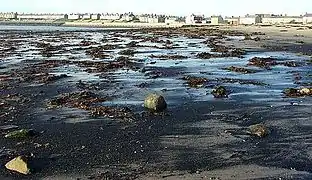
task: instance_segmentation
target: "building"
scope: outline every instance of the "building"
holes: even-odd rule
[[[92,14],[91,17],[92,20],[100,20],[101,14]]]
[[[140,22],[147,23],[165,23],[166,19],[166,17],[161,15],[151,14],[142,14],[144,15],[140,15],[138,18]]]
[[[103,20],[112,20],[112,21],[116,20],[120,20],[121,19],[121,15],[118,13],[107,13],[105,14],[101,14],[100,19]]]
[[[82,15],[78,14],[69,14],[68,17],[69,20],[77,20],[82,19]]]
[[[146,15],[139,15],[138,17],[139,21],[144,23],[148,23],[148,16]]]
[[[235,17],[234,16],[230,17],[225,17],[224,20],[226,24],[230,25],[234,25],[235,26],[239,25],[239,17]]]
[[[308,13],[310,14],[306,13],[303,17],[303,24],[312,24],[312,13]]]
[[[262,23],[265,24],[271,24],[269,25],[276,24],[302,24],[303,22],[303,17],[301,16],[291,16],[283,15],[285,16],[281,15],[267,15],[262,18]]]
[[[192,15],[186,17],[186,24],[202,24],[205,18],[204,15],[196,15],[192,14]]]
[[[211,25],[218,25],[224,23],[224,21],[222,17],[223,16],[212,16],[211,19]]]
[[[121,14],[120,20],[123,21],[130,22],[128,21],[133,21],[135,17],[133,13],[123,13],[125,14]]]
[[[166,16],[165,19],[165,23],[168,24],[172,24],[177,23],[177,20],[178,18],[174,16]]]
[[[92,14],[82,14],[81,17],[82,15],[81,19],[86,20],[90,20],[92,18]]]
[[[243,17],[239,17],[239,24],[244,25],[249,25],[258,24],[262,22],[262,20],[261,16],[257,15],[247,15]]]
[[[17,19],[17,15],[19,14],[15,13],[11,12],[12,13],[0,13],[0,19]]]
[[[17,19],[22,20],[22,19],[29,20],[53,20],[64,19],[68,17],[64,14],[17,14]]]

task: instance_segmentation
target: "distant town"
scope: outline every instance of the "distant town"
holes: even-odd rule
[[[192,14],[188,16],[184,17],[176,16],[171,16],[152,14],[145,14],[137,15],[131,12],[127,13],[99,13],[91,14],[93,13],[78,14],[43,14],[21,13],[16,13],[12,12],[10,13],[0,13],[0,20],[3,21],[54,21],[73,22],[78,21],[87,22],[118,23],[135,23],[164,24],[168,25],[172,24],[201,25],[199,24],[210,25],[251,25],[262,24],[266,25],[283,24],[312,24],[312,13],[307,13],[303,15],[295,16],[282,15],[270,14],[263,14],[247,15],[240,17],[224,17],[220,15],[216,16],[207,17],[203,15],[198,15]]]

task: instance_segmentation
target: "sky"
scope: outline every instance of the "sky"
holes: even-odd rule
[[[188,15],[192,13],[197,14],[203,14],[209,16],[213,15],[236,16],[242,16],[246,14],[260,14],[258,13],[275,14],[300,15],[310,11],[312,14],[312,0],[187,0],[127,0],[0,0],[1,5],[0,8],[0,12],[50,13],[92,13],[115,12],[121,13],[128,12],[134,12],[135,14],[146,13],[151,13],[173,15]]]

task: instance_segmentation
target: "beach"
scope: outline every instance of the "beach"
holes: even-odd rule
[[[85,28],[85,24],[71,23],[53,28],[36,27],[27,27],[25,31],[12,27],[0,27],[0,37],[4,40],[0,47],[0,83],[1,89],[0,100],[0,131],[3,136],[0,140],[0,179],[178,179],[312,179],[311,152],[312,98],[310,94],[299,94],[303,88],[311,88],[312,33],[309,27],[216,26],[190,27],[181,27],[177,25],[160,25],[147,26],[133,23],[130,28],[117,23],[104,26],[94,23],[91,27],[101,27],[92,29]],[[5,169],[4,165],[10,160],[20,155],[29,156],[33,165],[33,174],[25,176]],[[151,93],[161,94],[167,102],[167,109],[160,112],[150,111],[143,107],[144,99]],[[36,132],[34,136],[12,139],[4,137],[9,133],[19,129],[30,129]],[[250,131],[250,126],[262,124],[267,130],[265,136],[260,137]],[[298,89],[295,94],[286,93],[289,88]],[[225,89],[222,94],[215,90],[221,87]]]

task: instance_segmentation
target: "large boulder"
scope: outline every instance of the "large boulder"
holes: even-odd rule
[[[8,162],[5,166],[8,170],[14,171],[22,174],[27,175],[31,174],[31,171],[27,163],[27,162],[24,157],[20,156],[17,157]]]
[[[152,94],[148,95],[145,99],[144,103],[144,107],[148,109],[153,111],[157,111],[157,112],[165,110],[167,108],[167,104],[163,96],[156,94]]]

